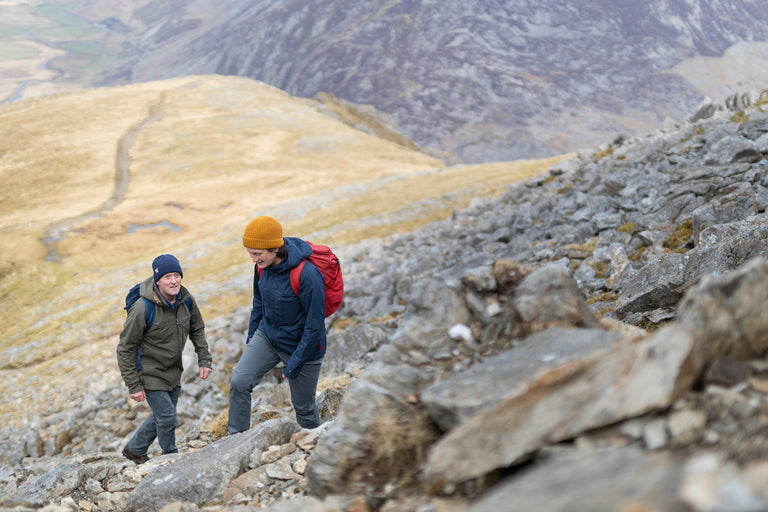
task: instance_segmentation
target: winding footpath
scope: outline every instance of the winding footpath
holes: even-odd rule
[[[41,239],[46,248],[46,261],[60,262],[63,257],[58,250],[58,243],[62,240],[75,224],[96,218],[112,210],[122,202],[128,189],[130,163],[131,165],[130,150],[137,136],[148,126],[160,118],[165,97],[163,93],[159,102],[151,107],[149,116],[129,129],[127,133],[118,141],[117,145],[115,165],[116,170],[115,179],[115,187],[110,198],[97,209],[78,216],[60,220],[47,226],[45,230],[45,235]]]

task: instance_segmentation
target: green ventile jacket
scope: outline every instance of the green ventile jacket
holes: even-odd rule
[[[140,284],[140,296],[155,302],[155,316],[149,331],[144,332],[146,326],[145,311],[146,305],[143,299],[137,300],[130,309],[123,327],[117,349],[117,360],[121,375],[131,395],[142,390],[163,390],[170,391],[180,384],[181,376],[183,371],[182,354],[187,338],[193,343],[200,367],[212,367],[212,359],[205,336],[203,319],[197,304],[193,298],[191,309],[186,308],[185,300],[192,294],[182,285],[175,310],[163,299],[151,276]],[[140,370],[137,369],[137,358],[140,354]]]

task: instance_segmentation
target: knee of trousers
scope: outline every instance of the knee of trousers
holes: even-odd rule
[[[230,392],[233,391],[247,393],[251,393],[253,389],[253,386],[249,379],[242,375],[236,374],[238,373],[233,373],[230,382]]]
[[[159,415],[155,414],[155,423],[157,428],[175,428],[178,424],[177,417],[175,413],[173,414]]]

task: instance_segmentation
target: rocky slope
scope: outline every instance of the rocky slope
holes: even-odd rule
[[[267,378],[254,393],[253,429],[247,433],[216,439],[226,399],[218,389],[241,350],[248,313],[245,308],[207,322],[218,370],[213,382],[196,382],[190,360],[181,403],[180,455],[156,457],[140,467],[121,458],[118,452],[147,409],[126,401],[118,381],[103,393],[96,384],[65,414],[33,419],[21,429],[2,428],[1,508],[17,510],[261,510],[456,510],[765,510],[768,506],[768,378],[765,308],[768,303],[768,109],[765,92],[735,98],[726,105],[705,104],[689,121],[633,138],[624,137],[551,168],[548,175],[514,186],[498,201],[479,197],[470,208],[409,235],[339,247],[347,283],[345,304],[332,318],[320,400],[324,425],[313,431],[301,431],[292,418],[285,384]]]

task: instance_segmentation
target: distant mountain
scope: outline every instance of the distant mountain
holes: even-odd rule
[[[96,85],[109,85],[209,73],[245,76],[270,84],[296,96],[309,97],[326,92],[351,103],[369,105],[388,115],[402,133],[424,148],[452,153],[465,162],[509,160],[564,153],[611,139],[619,132],[636,133],[659,126],[667,116],[680,120],[713,91],[723,96],[748,88],[768,85],[768,45],[747,45],[768,40],[768,3],[763,0],[663,0],[649,3],[629,0],[554,1],[512,0],[504,2],[473,0],[376,0],[360,2],[333,0],[234,0],[224,3],[207,0],[160,0],[124,2],[108,10],[104,4],[61,0],[55,2],[98,22],[101,28],[126,37],[109,70],[92,79]]]

